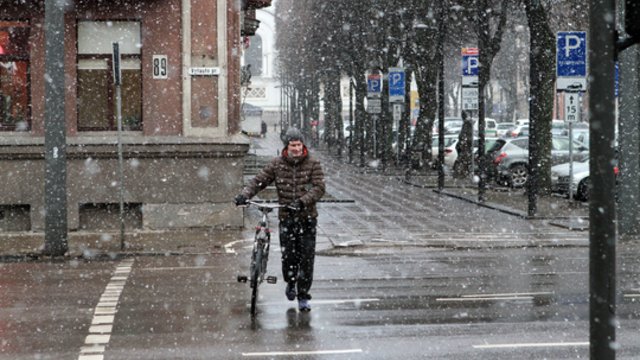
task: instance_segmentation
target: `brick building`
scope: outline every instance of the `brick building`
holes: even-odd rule
[[[242,214],[231,205],[231,198],[242,186],[243,157],[248,149],[248,141],[239,134],[241,38],[247,11],[270,5],[270,0],[171,0],[109,1],[69,0],[65,8],[64,59],[65,77],[64,90],[66,134],[68,227],[70,231],[78,231],[117,228],[113,207],[119,203],[118,164],[114,85],[112,79],[112,42],[119,42],[122,59],[122,139],[125,164],[124,181],[127,229],[156,229],[238,227],[242,225]],[[45,1],[0,0],[0,184],[0,235],[15,232],[42,233],[44,228],[45,114]]]

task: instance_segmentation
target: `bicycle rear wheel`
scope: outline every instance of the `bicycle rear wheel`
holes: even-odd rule
[[[251,298],[251,307],[250,311],[252,316],[255,316],[256,312],[256,308],[258,296],[258,289],[260,282],[263,254],[263,246],[258,245],[256,249],[253,254],[251,273],[251,277],[250,286],[252,291]]]

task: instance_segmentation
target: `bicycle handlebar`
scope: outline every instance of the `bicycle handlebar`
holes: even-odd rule
[[[281,204],[276,201],[264,201],[258,202],[250,200],[248,200],[246,205],[242,205],[244,206],[253,205],[259,208],[260,209],[268,209],[287,208],[293,210],[300,210],[297,208],[295,208],[289,205],[285,205]]]

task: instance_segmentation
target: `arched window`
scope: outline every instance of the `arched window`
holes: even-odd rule
[[[263,71],[262,54],[262,38],[258,35],[254,35],[251,39],[250,47],[245,51],[245,65],[251,65],[250,69],[253,76],[258,76],[262,75]]]

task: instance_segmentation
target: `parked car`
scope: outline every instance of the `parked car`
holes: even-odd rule
[[[452,117],[445,117],[444,128],[445,126],[445,134],[457,134],[461,131],[463,123],[463,122],[462,118]],[[436,122],[433,128],[437,128],[437,119]]]
[[[457,136],[450,144],[445,147],[444,154],[445,155],[444,160],[445,165],[452,168],[456,161],[458,156],[458,152],[456,147],[459,141]],[[485,138],[485,153],[492,147],[497,138],[493,137]],[[472,144],[473,147],[474,161],[477,161],[477,155],[478,145],[479,139],[474,137]]]
[[[517,125],[515,126],[527,125],[528,127],[529,123],[529,119],[517,119],[515,123]]]
[[[448,162],[447,155],[447,149],[449,149],[451,145],[456,143],[458,139],[458,135],[445,135],[444,139],[445,139],[444,143],[445,149],[444,154],[445,152],[445,166]],[[433,159],[437,161],[438,154],[439,148],[439,136],[436,135],[432,137],[432,146],[431,150]],[[454,150],[455,152],[455,145]]]
[[[497,124],[498,124],[496,120],[491,118],[485,118],[485,136],[488,136],[493,137],[497,136]],[[474,119],[474,123],[473,128],[474,134],[478,134],[479,125],[479,121],[478,119]]]
[[[569,195],[569,189],[570,189],[576,200],[585,201],[589,200],[590,191],[589,187],[590,183],[589,173],[590,175],[589,160],[587,159],[583,161],[573,161],[573,180],[570,184],[570,164],[569,162],[556,165],[551,168],[552,192],[563,194],[567,196]],[[618,165],[614,166],[614,175],[617,177],[619,170]]]
[[[516,127],[515,123],[498,123],[496,129],[496,136],[499,137],[504,137],[512,130]]]
[[[527,125],[518,125],[510,131],[511,132],[507,134],[507,137],[516,138],[516,137],[529,136],[529,126]]]
[[[522,137],[511,139],[498,139],[487,153],[492,157],[492,161],[497,182],[508,185],[512,187],[523,187],[528,179],[528,160],[529,137]],[[569,139],[565,137],[552,138],[551,161],[552,165],[570,161],[569,156]],[[585,159],[588,155],[588,148],[579,142],[574,141],[573,161]]]
[[[586,128],[582,127],[575,128],[573,125],[572,134],[573,139],[578,141],[588,147],[589,145],[589,129],[587,126]],[[564,129],[561,135],[562,136],[569,136],[569,131],[568,129]]]
[[[565,129],[565,121],[563,120],[559,120],[556,119],[552,120],[551,128],[552,136],[557,136],[562,134]]]

